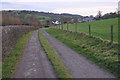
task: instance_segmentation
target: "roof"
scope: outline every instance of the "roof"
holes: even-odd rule
[[[93,17],[89,17],[91,18],[84,18],[84,20],[94,20],[96,18]]]
[[[53,24],[60,24],[60,22],[58,21],[54,21],[56,22],[52,21]]]

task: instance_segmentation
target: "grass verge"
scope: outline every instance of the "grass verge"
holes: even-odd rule
[[[115,76],[120,77],[119,70],[120,63],[118,62],[120,62],[118,58],[118,50],[117,46],[113,45],[112,44],[108,45],[102,42],[96,41],[98,40],[92,37],[81,34],[74,33],[70,32],[67,32],[62,30],[52,29],[53,28],[49,29],[48,28],[47,32],[52,35],[52,36],[56,38],[67,45],[68,46],[80,54],[84,55],[86,57],[98,65],[102,68],[103,68],[110,72],[114,74]]]
[[[33,32],[28,32],[30,33],[26,34],[19,40],[11,51],[10,54],[5,60],[2,64],[2,78],[11,78],[13,75],[16,67],[21,57],[24,50],[26,44],[29,38]]]
[[[57,74],[58,78],[72,78],[72,77],[68,71],[65,67],[63,63],[60,59],[58,54],[54,49],[49,43],[46,38],[42,35],[42,31],[39,31],[39,36],[40,42],[42,45],[46,53],[54,68]]]
[[[2,62],[0,60],[0,80],[2,79]]]

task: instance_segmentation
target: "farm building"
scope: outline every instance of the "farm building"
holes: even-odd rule
[[[96,19],[93,17],[89,17],[87,18],[83,18],[83,21],[86,22],[94,21]]]
[[[59,21],[52,21],[52,24],[57,25],[61,24],[61,22]]]
[[[95,21],[97,19],[93,17],[86,17],[88,18],[83,18],[83,19],[78,21],[78,23],[87,22]]]

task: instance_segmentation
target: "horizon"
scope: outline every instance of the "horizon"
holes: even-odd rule
[[[41,11],[29,10],[0,10],[1,11],[29,11],[42,12],[47,13],[60,14],[65,14],[78,15],[84,17],[88,17],[86,16],[85,16],[78,14],[66,13],[57,13],[49,12]],[[89,18],[91,15],[88,15]],[[92,16],[95,17],[97,16]],[[109,13],[111,13],[110,11]],[[105,14],[107,14],[106,12]]]
[[[102,15],[107,14],[105,13],[116,12],[118,7],[117,5],[119,1],[120,0],[113,0],[115,1],[110,0],[106,0],[106,1],[103,0],[99,1],[91,0],[91,2],[87,0],[84,1],[80,0],[74,0],[68,1],[66,0],[62,1],[64,0],[59,1],[51,0],[33,0],[35,1],[30,0],[22,1],[24,0],[19,1],[21,0],[14,1],[16,0],[10,0],[12,1],[6,0],[2,0],[2,2],[0,4],[1,4],[1,8],[0,10],[29,10],[31,11],[46,12],[60,14],[65,13],[79,15],[85,16],[89,16],[91,15],[96,16],[98,11],[102,11]]]

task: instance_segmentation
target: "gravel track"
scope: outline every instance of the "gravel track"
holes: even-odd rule
[[[47,39],[53,47],[54,48],[55,48],[59,55],[62,60],[67,68],[70,72],[74,78],[115,78],[113,75],[102,69],[89,60],[85,58],[85,57],[79,54],[73,50],[62,43],[54,38],[46,32],[44,31],[43,30],[43,34]]]
[[[54,72],[53,68],[46,55],[46,54],[41,46],[39,42],[38,33],[38,31],[35,31],[32,36],[31,36],[27,45],[26,46],[24,53],[20,62],[16,69],[15,74],[13,77],[14,78],[56,78],[56,76]]]

